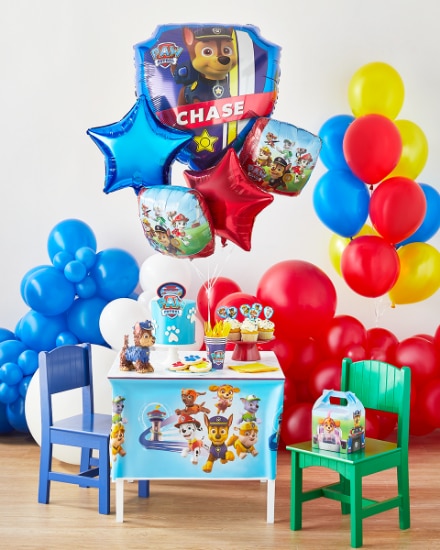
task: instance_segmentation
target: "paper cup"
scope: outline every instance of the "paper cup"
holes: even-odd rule
[[[227,337],[209,337],[205,336],[204,338],[208,359],[210,360],[213,369],[223,369],[225,356],[226,345],[227,341]]]

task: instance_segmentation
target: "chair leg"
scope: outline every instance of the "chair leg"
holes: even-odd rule
[[[291,454],[291,502],[290,525],[291,530],[302,530],[302,498],[303,472],[299,465],[299,454],[293,451]]]
[[[409,480],[408,469],[404,467],[400,466],[397,470],[398,494],[400,495],[401,501],[399,508],[399,523],[400,529],[408,529],[410,526],[410,501],[409,484]]]
[[[41,444],[40,453],[40,464],[39,477],[38,500],[39,503],[48,504],[50,497],[50,486],[49,473],[51,469],[52,459],[52,444]]]
[[[339,478],[340,479],[341,491],[344,495],[350,495],[350,484],[348,480],[344,476],[340,475]],[[350,513],[350,504],[342,502],[341,503],[341,513],[345,515]]]
[[[149,480],[139,480],[138,483],[138,496],[141,498],[147,498],[151,495],[150,494]]]
[[[99,514],[110,514],[110,468],[109,445],[108,439],[100,444],[99,453],[99,485],[98,489],[99,497],[98,495],[99,503]]]
[[[355,548],[361,547],[363,543],[362,507],[362,476],[354,475],[350,481],[350,491],[351,535],[351,546]]]

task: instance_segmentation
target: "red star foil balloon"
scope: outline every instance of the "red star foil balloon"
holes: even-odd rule
[[[216,234],[220,237],[224,245],[227,239],[236,244],[246,251],[251,250],[251,236],[255,218],[259,213],[273,201],[274,197],[256,186],[246,175],[241,166],[237,155],[234,149],[230,148],[225,155],[216,166],[202,171],[184,171],[184,176],[189,186],[200,192],[203,196],[211,213]]]
[[[144,96],[141,96],[132,108],[120,122],[105,126],[88,129],[87,133],[97,145],[105,157],[106,171],[104,192],[109,193],[127,187],[132,187],[138,190],[144,187],[170,184],[170,166],[178,152],[192,137],[192,133],[182,131],[168,127],[161,123],[153,116]]]

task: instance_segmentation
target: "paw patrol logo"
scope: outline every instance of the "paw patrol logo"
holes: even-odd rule
[[[177,283],[169,283],[169,282],[162,285],[158,288],[157,293],[160,298],[158,302],[161,309],[162,315],[172,319],[181,316],[183,307],[182,299],[186,292],[185,288],[181,285]]]
[[[219,350],[211,353],[211,359],[214,364],[218,364],[220,365],[224,363],[225,353],[225,351],[223,350]]]
[[[183,50],[183,48],[178,46],[172,42],[162,42],[155,47],[150,50],[151,57],[152,57],[155,65],[161,67],[165,69],[172,65],[176,65],[177,61]]]

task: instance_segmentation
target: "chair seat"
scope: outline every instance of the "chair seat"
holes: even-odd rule
[[[80,432],[84,434],[88,433],[92,435],[99,435],[108,436],[111,430],[112,418],[110,414],[103,414],[95,413],[91,415],[77,415],[53,422],[52,429],[73,432]]]
[[[370,460],[376,456],[383,456],[387,453],[400,453],[396,443],[379,440],[371,438],[366,438],[365,448],[363,450],[348,454],[329,451],[316,448],[312,448],[312,442],[308,441],[290,445],[286,447],[289,451],[295,451],[307,454],[319,460],[319,458],[335,461],[347,464],[355,464]]]

